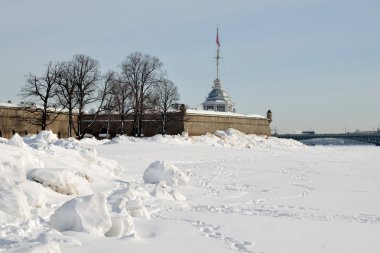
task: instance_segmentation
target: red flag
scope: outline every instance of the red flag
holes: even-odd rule
[[[216,43],[218,46],[219,48],[220,46],[220,44],[218,32],[218,27],[217,29],[217,34],[216,39]]]

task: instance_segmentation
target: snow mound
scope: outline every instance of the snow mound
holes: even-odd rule
[[[28,148],[27,146],[21,137],[20,137],[16,132],[8,142],[8,145],[10,145],[18,147],[23,149],[27,149]]]
[[[93,146],[104,144],[108,142],[110,142],[110,140],[106,139],[102,140],[98,140],[94,137],[90,138],[84,138],[80,140],[80,142],[82,145]]]
[[[30,217],[30,208],[28,203],[27,198],[20,187],[18,186],[7,184],[0,184],[0,223],[10,222],[10,221],[16,219],[14,218],[19,218],[24,219]]]
[[[145,183],[154,184],[156,184],[164,180],[169,186],[186,185],[188,184],[189,178],[181,171],[178,168],[168,161],[159,161],[159,160],[150,164],[146,170],[144,171],[143,178]]]
[[[151,193],[152,196],[159,199],[168,200],[176,200],[181,201],[186,200],[186,197],[184,195],[168,186],[165,181],[160,181],[156,186],[156,187]]]
[[[36,135],[30,135],[26,136],[23,138],[25,143],[29,146],[35,149],[40,150],[48,150],[50,146],[51,145],[58,140],[58,138],[56,134],[55,134],[50,130],[44,130],[40,132]]]
[[[111,218],[107,206],[105,194],[100,193],[96,194],[72,199],[66,202],[54,212],[50,219],[51,227],[60,231],[70,231],[85,232],[104,236],[109,231],[112,226]]]
[[[78,195],[82,195],[91,194],[92,192],[89,187],[88,181],[84,178],[75,174],[68,169],[52,168],[49,169],[46,168],[42,169],[37,169],[31,170],[28,174],[28,179],[32,180],[52,189],[54,191],[62,194],[71,195],[73,194]]]
[[[74,138],[72,137],[65,139],[59,139],[53,143],[55,144],[53,145],[67,149],[81,149],[82,146],[80,142]]]
[[[190,143],[195,144],[200,144],[210,146],[222,146],[220,147],[226,146],[226,143],[214,134],[207,133],[207,134],[200,136],[195,136],[191,137],[188,139]]]
[[[258,147],[269,148],[280,148],[285,147],[289,148],[300,147],[304,147],[304,144],[294,140],[284,139],[278,139],[280,138],[251,134],[246,134],[232,128],[230,128],[223,131],[216,131],[215,134],[206,134],[206,135],[190,137],[189,139],[191,143],[196,144],[205,144],[211,146],[231,147],[238,148],[254,148]]]
[[[159,135],[161,134],[150,137],[146,139],[151,142],[162,143],[175,144],[175,145],[187,143],[187,142],[186,138],[182,137],[179,135]]]
[[[191,144],[211,146],[219,147],[236,148],[292,148],[305,147],[305,145],[298,141],[287,139],[281,139],[274,137],[251,134],[246,134],[234,129],[230,128],[222,131],[217,131],[213,134],[209,133],[199,136],[193,136],[189,137],[185,134],[181,135],[156,135],[152,137],[141,138],[129,137],[124,136],[115,138],[109,143],[132,142],[150,142],[170,144],[174,145],[185,144]]]
[[[119,215],[113,216],[111,217],[112,225],[105,235],[105,236],[110,237],[120,237],[129,236],[133,234],[134,234],[135,225],[134,225],[132,217],[128,214],[123,214],[125,215]]]
[[[40,183],[39,183],[32,181],[27,180],[20,183],[19,186],[23,189],[24,193],[27,198],[30,207],[33,208],[41,208],[46,206],[47,198],[46,193],[51,189],[43,187]]]
[[[150,214],[146,209],[143,203],[142,199],[148,198],[151,196],[147,192],[140,188],[136,189],[129,187],[117,191],[108,198],[108,202],[111,208],[112,212],[123,215],[127,214],[133,217],[146,218],[150,218]]]
[[[32,154],[30,153],[28,149],[20,148],[16,146],[10,145],[0,144],[0,183],[6,182],[10,184],[14,184],[24,180],[26,180],[26,170],[31,167],[43,167],[44,163]]]
[[[110,141],[109,142],[105,142],[105,144],[121,143],[128,142],[135,142],[139,139],[138,138],[130,137],[132,136],[120,135],[122,136],[118,136],[114,138]]]
[[[56,134],[55,134],[50,130],[45,130],[38,133],[35,139],[36,140],[41,142],[52,143],[58,140],[58,138]]]
[[[85,158],[88,162],[92,163],[95,163],[97,160],[97,151],[95,149],[89,148],[84,148],[80,150],[80,153],[84,159]]]

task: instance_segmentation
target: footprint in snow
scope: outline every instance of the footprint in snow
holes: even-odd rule
[[[229,248],[234,250],[251,253],[253,252],[252,249],[254,243],[250,241],[244,241],[242,242],[230,237],[225,236],[222,231],[223,229],[221,226],[208,224],[204,222],[200,221],[195,221],[197,222],[190,222],[197,227],[203,236],[223,241]]]

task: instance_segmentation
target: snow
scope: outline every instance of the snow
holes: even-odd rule
[[[135,189],[131,186],[126,186],[128,187],[118,190],[109,196],[108,203],[112,212],[123,215],[130,215],[134,217],[145,218],[150,218],[150,215],[143,204],[142,199],[146,199],[151,197],[148,192],[147,192],[141,188]]]
[[[144,182],[150,184],[157,184],[161,182],[159,181],[165,181],[165,183],[171,186],[184,185],[188,184],[189,178],[174,165],[168,161],[156,161],[152,163],[148,166],[148,168],[144,171],[143,178]]]
[[[111,218],[109,214],[105,195],[101,193],[75,198],[68,201],[58,208],[51,217],[50,220],[51,227],[60,231],[68,231],[86,232],[99,235],[105,235],[109,231],[112,226]]]
[[[263,116],[258,114],[250,114],[248,115],[231,112],[223,112],[207,110],[191,109],[186,109],[186,114],[205,115],[213,115],[222,116],[239,117],[256,118],[260,118],[264,119],[267,118]],[[224,101],[220,101],[224,103],[226,102]]]
[[[128,214],[125,214],[121,216],[115,216],[111,217],[111,221],[112,225],[110,229],[104,234],[108,237],[122,237],[129,236],[133,235],[135,227],[132,217]]]
[[[28,204],[27,198],[20,187],[12,185],[6,183],[0,185],[0,219],[1,223],[5,223],[10,221],[14,219],[23,218],[28,218],[30,215],[30,208]]]
[[[43,169],[35,169],[30,171],[27,175],[28,179],[32,180],[52,189],[54,191],[63,194],[69,195],[73,194],[78,195],[84,195],[91,194],[92,192],[89,187],[88,181],[84,178],[80,176],[75,175],[74,173],[69,170],[65,168],[45,168]]]
[[[53,132],[43,131],[38,135],[15,136],[10,140],[0,139],[0,251],[11,252],[243,252],[378,252],[378,237],[380,230],[380,173],[379,169],[380,157],[377,146],[308,147],[296,141],[263,136],[247,135],[233,129],[227,130],[194,137],[183,135],[140,138],[122,136],[109,140],[84,139],[80,141],[73,139],[57,139]]]
[[[23,149],[27,149],[27,145],[25,144],[23,140],[19,135],[20,134],[15,133],[12,137],[7,144],[10,145],[22,148]]]
[[[0,102],[0,107],[14,108],[18,108],[21,107],[20,105],[12,103],[6,102]]]
[[[156,184],[155,188],[151,193],[152,196],[158,199],[171,200],[186,200],[186,198],[184,195],[168,186],[166,183],[166,181],[161,181],[157,184]]]

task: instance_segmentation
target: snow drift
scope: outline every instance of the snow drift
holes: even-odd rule
[[[103,235],[111,228],[112,224],[111,218],[108,211],[105,194],[97,194],[75,198],[65,203],[54,212],[50,219],[51,227],[60,231],[68,231],[66,230],[81,232],[86,232],[94,234]]]
[[[143,141],[150,142],[163,143],[175,145],[191,144],[200,145],[214,146],[218,147],[241,148],[291,148],[304,147],[304,145],[297,141],[289,139],[280,139],[275,137],[265,136],[261,136],[253,134],[246,134],[234,129],[230,128],[223,131],[217,131],[213,134],[209,133],[199,136],[192,136],[190,137],[185,134],[181,135],[156,135],[152,137],[137,138],[126,136],[120,136],[115,138],[108,142],[101,142],[104,143],[111,144],[127,142],[139,142]]]
[[[144,171],[143,178],[144,182],[147,183],[152,184],[156,184],[160,182],[161,181],[165,181],[167,185],[172,186],[183,185],[187,185],[189,178],[181,171],[174,165],[168,161],[156,161],[152,163],[148,166],[148,168]]]
[[[77,175],[68,169],[56,168],[45,168],[43,169],[34,169],[30,171],[27,175],[28,179],[32,180],[52,189],[54,191],[62,194],[71,195],[73,194],[78,195],[85,195],[93,193],[90,189],[88,180],[83,177]]]

